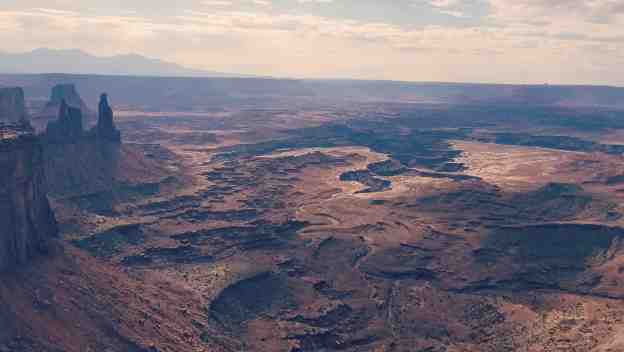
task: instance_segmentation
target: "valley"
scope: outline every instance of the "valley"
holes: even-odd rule
[[[20,346],[25,351],[394,351],[417,352],[502,351],[619,351],[624,349],[624,216],[624,137],[611,109],[596,109],[589,115],[563,107],[547,107],[548,117],[531,114],[533,108],[503,105],[357,104],[294,104],[292,108],[222,109],[218,112],[156,114],[134,108],[115,110],[115,123],[123,139],[102,179],[93,178],[90,154],[80,143],[67,146],[78,159],[94,187],[81,190],[66,183],[61,173],[48,187],[60,232],[57,255],[39,259],[1,286],[0,301],[13,305],[11,334],[0,335],[0,347]],[[40,329],[45,321],[71,326],[63,333]],[[39,303],[11,301],[18,295]]]

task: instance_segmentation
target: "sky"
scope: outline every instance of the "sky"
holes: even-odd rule
[[[195,69],[297,78],[342,78],[426,81],[624,85],[624,0],[174,0],[0,0],[0,51],[23,52],[43,47],[59,49],[80,49],[95,55],[104,56],[134,53],[177,63]]]

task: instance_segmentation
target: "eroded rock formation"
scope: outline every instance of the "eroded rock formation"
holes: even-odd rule
[[[57,118],[63,102],[69,107],[80,110],[83,116],[83,125],[88,128],[94,125],[96,120],[96,115],[85,103],[79,94],[74,84],[58,84],[52,88],[50,99],[39,113],[35,115],[34,123],[39,129],[45,128],[48,122],[56,120]]]
[[[60,84],[53,87],[51,92],[50,101],[46,105],[46,107],[50,107],[54,109],[58,109],[61,105],[63,101],[69,106],[83,110],[86,113],[90,111],[89,109],[78,93],[76,88],[74,84]]]
[[[113,119],[113,111],[108,102],[107,95],[102,93],[99,105],[98,124],[90,129],[86,129],[87,122],[84,113],[81,109],[72,106],[69,102],[62,100],[58,110],[58,119],[49,122],[44,139],[45,145],[44,149],[46,176],[50,196],[56,199],[61,199],[91,195],[106,194],[105,198],[109,198],[118,181],[119,163],[124,151],[121,142],[121,133],[115,126]],[[52,96],[56,96],[60,93],[53,91]]]
[[[46,134],[49,141],[55,143],[77,142],[83,135],[83,119],[81,109],[69,106],[63,99],[62,101],[59,110],[58,120],[49,122],[47,127]]]
[[[115,127],[113,119],[113,111],[108,102],[108,97],[106,93],[103,93],[100,97],[99,107],[98,112],[98,121],[96,129],[96,133],[99,138],[105,139],[110,141],[119,142],[121,141],[121,135],[119,130]]]
[[[60,198],[111,190],[113,186],[120,150],[121,135],[112,122],[113,113],[104,94],[100,106],[100,118],[97,126],[88,131],[83,130],[83,116],[80,109],[72,107],[62,100],[59,109],[58,120],[49,122],[46,134],[46,145],[44,149],[46,163],[45,164],[48,185],[51,197]]]
[[[24,92],[22,88],[0,88],[0,124],[18,124],[25,123],[27,120],[24,98]]]
[[[36,136],[29,130],[22,130],[17,129],[9,133],[5,131],[0,136],[0,272],[24,263],[36,255],[47,250],[50,238],[56,237],[58,232],[55,218],[48,201],[47,197],[42,148]]]

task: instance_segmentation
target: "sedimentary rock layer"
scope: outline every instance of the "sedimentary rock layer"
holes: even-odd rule
[[[24,99],[24,93],[22,88],[0,88],[0,124],[13,124],[25,122],[27,118]]]
[[[30,131],[17,131],[9,138],[0,139],[0,271],[6,270],[25,263],[39,253],[46,251],[50,239],[57,235],[57,227],[54,215],[50,207],[47,197],[41,146],[36,137]]]

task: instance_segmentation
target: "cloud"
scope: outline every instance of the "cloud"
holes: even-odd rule
[[[595,82],[624,84],[622,69],[624,54],[624,25],[619,1],[597,0],[487,0],[489,10],[481,22],[460,26],[451,26],[443,24],[416,25],[316,15],[293,11],[280,11],[277,4],[266,0],[210,0],[197,7],[166,16],[148,15],[143,12],[122,12],[116,16],[45,7],[20,10],[0,10],[0,40],[7,51],[24,51],[39,47],[80,48],[95,54],[108,55],[135,52],[178,62],[193,67],[233,72],[243,67],[257,74],[283,76],[310,76],[317,77],[342,76],[344,72],[364,72],[356,67],[365,67],[376,76],[368,78],[430,80],[525,81],[553,81],[574,83],[591,79]],[[450,16],[464,16],[465,2],[458,0],[425,0],[428,5]]]
[[[490,19],[494,23],[520,35],[541,37],[555,40],[585,42],[603,42],[616,41],[624,35],[624,2],[617,0],[499,0],[490,0],[492,8]]]
[[[493,16],[500,21],[523,22],[529,23],[536,20],[548,20],[545,22],[556,22],[565,20],[578,22],[576,24],[587,23],[607,23],[616,22],[621,19],[624,14],[624,1],[618,0],[490,0],[493,12]]]
[[[232,2],[228,0],[204,0],[203,2],[202,0],[202,4],[206,6],[217,7],[227,7],[232,6]]]
[[[465,12],[461,10],[461,6],[464,3],[460,0],[426,0],[426,3],[430,6],[436,9],[438,13],[457,18],[463,18],[468,17]],[[414,3],[417,4],[418,2]]]
[[[429,5],[434,6],[432,7],[444,8],[453,7],[458,5],[462,2],[459,0],[428,0]]]
[[[324,4],[331,3],[334,1],[332,0],[297,0],[298,2],[303,4],[307,3],[311,3]]]

